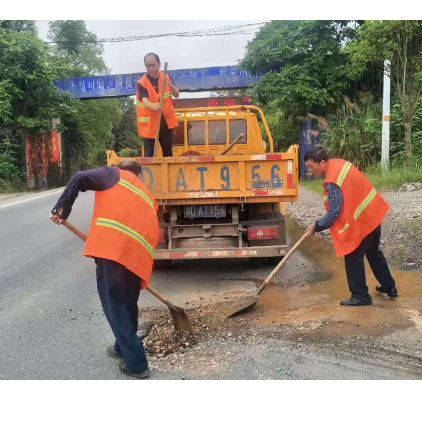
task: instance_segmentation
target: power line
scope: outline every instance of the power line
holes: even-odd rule
[[[186,32],[168,33],[155,35],[135,36],[127,36],[112,38],[106,38],[94,40],[63,40],[48,42],[44,42],[47,44],[76,43],[113,43],[129,41],[135,41],[159,38],[168,37],[206,37],[226,35],[253,34],[258,30],[253,28],[265,24],[265,22],[260,22],[258,23],[221,27],[210,29],[190,31]]]

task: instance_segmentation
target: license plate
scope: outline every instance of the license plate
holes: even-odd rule
[[[184,207],[184,218],[199,218],[210,217],[215,218],[226,217],[226,204],[215,204],[213,205],[189,205]]]

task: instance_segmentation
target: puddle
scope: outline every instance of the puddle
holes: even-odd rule
[[[350,297],[347,282],[343,258],[337,258],[331,245],[322,239],[311,237],[304,241],[298,251],[313,264],[325,272],[323,280],[320,275],[306,279],[306,284],[301,287],[282,288],[272,287],[263,291],[256,307],[255,313],[258,317],[256,323],[262,326],[289,324],[307,323],[309,328],[314,330],[321,327],[329,330],[329,333],[348,334],[382,334],[393,328],[415,327],[422,330],[422,276],[420,271],[403,271],[392,269],[392,274],[396,282],[399,295],[398,299],[390,299],[376,292],[374,287],[379,284],[366,263],[367,284],[373,299],[373,305],[361,307],[343,307],[339,305],[340,301]],[[287,218],[286,225],[291,243],[297,241],[303,233],[303,229]]]

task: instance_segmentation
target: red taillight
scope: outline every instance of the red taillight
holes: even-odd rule
[[[249,101],[248,97],[243,97],[243,104],[248,104],[249,102]]]
[[[254,227],[248,228],[248,239],[251,240],[274,239],[280,238],[279,237],[279,227],[277,226],[272,226],[268,227]]]
[[[159,242],[165,242],[165,231],[164,229],[160,229],[159,232]]]

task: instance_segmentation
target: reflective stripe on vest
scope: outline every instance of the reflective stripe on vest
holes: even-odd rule
[[[344,232],[349,226],[349,225],[350,224],[346,223],[343,228],[339,231],[340,234]]]
[[[140,107],[145,107],[145,105],[139,101],[137,100],[136,99],[136,104]]]
[[[165,94],[164,92],[163,98],[167,98],[171,96],[171,92],[166,92]]]
[[[120,185],[135,193],[139,196],[140,196],[155,210],[154,204],[153,203],[146,193],[145,193],[138,188],[127,181],[123,179],[120,179],[118,183]]]
[[[138,233],[132,229],[116,221],[109,219],[98,217],[96,223],[96,225],[110,228],[114,229],[125,234],[139,242],[146,250],[153,259],[155,252],[153,246],[143,237]]]
[[[142,122],[150,122],[150,117],[139,117],[139,121]]]
[[[340,187],[341,187],[346,176],[352,165],[350,162],[346,162],[343,167],[338,177],[337,182],[336,184]]]
[[[356,220],[363,211],[369,204],[373,199],[375,196],[377,192],[376,192],[375,188],[372,188],[371,192],[369,193],[363,201],[358,207],[355,211],[353,215],[354,220]]]

